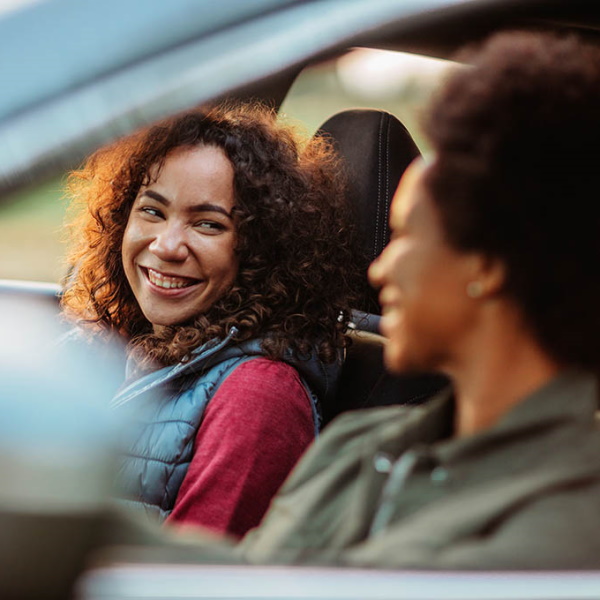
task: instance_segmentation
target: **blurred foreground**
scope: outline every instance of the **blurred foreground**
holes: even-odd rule
[[[89,352],[57,347],[55,342],[61,333],[54,306],[15,295],[0,297],[0,327],[2,343],[0,347],[0,409],[2,416],[0,423],[0,532],[0,597],[4,599],[67,598],[73,583],[83,566],[87,553],[96,543],[101,531],[101,518],[110,497],[119,432],[107,408],[107,398],[117,384],[117,375],[108,360],[99,364],[91,347]]]

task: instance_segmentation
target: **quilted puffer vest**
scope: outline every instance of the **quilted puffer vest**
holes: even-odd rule
[[[169,515],[192,458],[195,438],[207,405],[228,375],[243,362],[262,356],[261,340],[251,340],[236,345],[234,339],[236,331],[234,327],[225,340],[210,342],[195,350],[190,361],[165,368],[142,377],[120,391],[112,401],[113,408],[127,412],[132,425],[117,476],[118,493],[125,503],[137,508],[142,508],[151,519],[161,521]],[[318,433],[320,422],[317,403],[333,393],[340,364],[326,365],[313,356],[296,359],[290,356],[283,359],[296,368],[312,402],[315,432]]]

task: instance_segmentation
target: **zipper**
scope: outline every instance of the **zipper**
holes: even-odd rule
[[[162,376],[150,382],[139,389],[132,389],[141,382],[138,381],[134,382],[127,388],[111,400],[110,404],[111,408],[116,408],[121,406],[137,396],[147,391],[152,388],[162,384],[166,381],[178,375],[185,369],[204,360],[208,359],[221,350],[234,338],[238,331],[236,327],[232,327],[226,337],[220,342],[211,348],[203,352],[190,361],[185,363],[179,363]]]

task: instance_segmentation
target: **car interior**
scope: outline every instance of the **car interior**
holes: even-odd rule
[[[307,56],[255,81],[236,86],[225,94],[214,97],[210,101],[255,99],[280,109],[294,82],[306,66],[331,61],[358,46],[362,47],[406,52],[446,59],[467,43],[477,42],[493,31],[508,28],[548,28],[556,30],[573,30],[589,38],[600,39],[600,14],[592,1],[572,0],[568,3],[556,0],[531,0],[527,2],[460,2],[422,13],[412,19],[392,19],[383,26],[355,35],[353,39],[332,39],[331,47],[307,52]],[[329,116],[320,126],[316,135],[324,135],[331,139],[346,166],[349,180],[349,197],[354,207],[364,253],[370,262],[379,254],[389,239],[387,220],[390,202],[402,172],[419,151],[409,131],[393,114],[373,108],[346,109]],[[354,342],[348,351],[338,393],[332,405],[323,407],[325,425],[343,410],[393,403],[418,403],[445,385],[445,378],[435,375],[397,378],[385,374],[382,363],[382,339],[378,333],[379,310],[376,291],[370,288],[365,274],[361,305],[356,307],[352,336]],[[0,178],[4,195],[33,178],[42,178],[52,171],[74,166],[84,155],[81,148],[78,153],[68,149],[55,152],[52,161],[32,161],[26,173]],[[8,280],[0,280],[0,293],[20,301],[48,304],[56,301],[60,292],[60,285]],[[99,144],[102,140],[91,135],[91,144]]]
[[[600,7],[597,0],[465,0],[453,2],[438,2],[435,8],[404,17],[399,10],[379,25],[333,35],[328,42],[306,50],[301,58],[295,57],[250,81],[236,80],[224,91],[197,101],[259,100],[279,110],[293,84],[305,67],[324,64],[358,47],[409,53],[448,60],[464,45],[479,41],[495,30],[525,28],[574,31],[600,45]],[[407,127],[393,113],[367,105],[343,109],[323,120],[314,135],[327,137],[339,153],[348,177],[348,194],[354,210],[360,235],[361,252],[371,261],[379,255],[389,239],[388,217],[391,200],[402,173],[420,151]],[[418,405],[447,385],[447,379],[440,374],[392,375],[386,372],[383,362],[383,338],[379,332],[380,309],[376,291],[370,287],[365,269],[360,305],[355,307],[350,335],[352,342],[346,353],[338,390],[332,402],[322,408],[324,426],[343,411],[393,404]],[[380,596],[366,574],[340,586],[323,573],[307,571],[303,597],[312,598],[372,598],[495,597],[494,581],[467,577],[446,579],[448,597],[431,587],[423,575],[405,574],[400,588],[397,580],[381,584]],[[8,175],[0,170],[0,204],[17,191],[74,167],[90,151],[104,142],[151,120],[140,108],[137,113],[122,114],[108,123],[110,131],[90,130],[85,143],[58,143],[53,151],[25,157],[23,164]],[[145,578],[147,583],[161,571],[146,565],[129,580],[126,572],[120,584],[99,569],[88,577],[81,598],[171,597],[178,581],[187,581],[185,569],[145,587],[138,582]],[[61,284],[7,279],[0,270],[0,298],[8,300],[13,306],[52,307],[57,315]],[[263,570],[260,591],[253,587],[259,575],[248,584],[248,595],[241,594],[239,586],[227,596],[227,588],[217,587],[230,576],[224,570],[219,580],[212,583],[211,574],[220,573],[211,567],[195,571],[196,595],[187,595],[183,586],[177,597],[276,597],[277,571]],[[540,597],[539,578],[519,587],[519,598],[593,598],[600,581],[595,573],[587,582],[585,575],[567,580],[548,580]],[[27,126],[27,111],[3,116],[0,110],[0,134],[7,126]],[[281,4],[292,7],[302,3],[297,0]],[[328,1],[321,4],[321,14],[332,3]],[[203,581],[207,586],[198,592],[198,581]],[[383,11],[384,0],[375,4]],[[123,67],[119,67],[120,76],[125,76]]]

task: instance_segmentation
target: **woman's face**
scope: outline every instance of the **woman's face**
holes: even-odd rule
[[[393,201],[390,220],[392,239],[381,255],[370,267],[369,274],[372,284],[381,289],[380,300],[383,310],[382,331],[388,339],[385,351],[385,360],[389,369],[396,372],[411,370],[448,370],[469,342],[470,333],[476,321],[477,302],[467,296],[466,287],[475,277],[476,255],[461,253],[449,246],[445,240],[438,211],[421,182],[426,168],[421,160],[412,164],[403,176]]]
[[[156,180],[140,190],[132,206],[122,244],[122,260],[128,282],[145,317],[153,324],[154,328],[185,323],[206,311],[230,288],[239,269],[234,249],[236,244],[236,227],[232,212],[234,205],[233,166],[222,150],[212,146],[176,148],[166,159]]]

